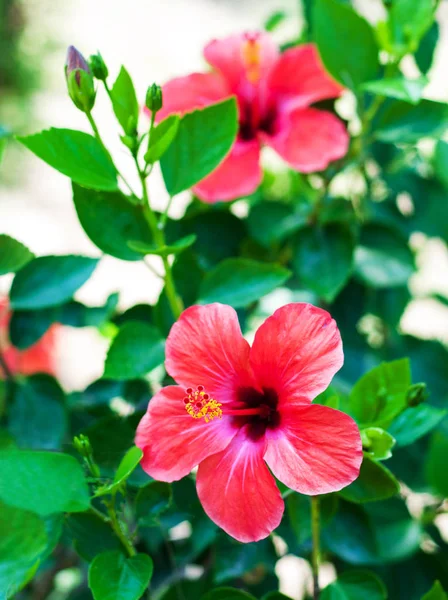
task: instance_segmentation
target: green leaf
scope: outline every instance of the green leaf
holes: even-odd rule
[[[22,382],[18,382],[14,394],[14,400],[9,409],[9,421],[8,428],[19,447],[23,448],[53,450],[61,448],[67,429],[67,418],[65,406],[65,395],[57,381],[48,375],[38,374],[30,377]]]
[[[223,261],[216,267],[206,274],[200,286],[200,302],[204,304],[215,302],[219,302],[230,305],[236,308],[244,307],[260,298],[283,284],[290,276],[290,271],[276,264],[258,262],[250,259],[236,258],[231,258]]]
[[[80,512],[88,509],[90,504],[88,487],[81,466],[73,457],[65,454],[51,452],[7,450],[0,452],[0,471],[3,475],[0,479],[0,499],[12,506],[32,511],[43,516],[58,512]]]
[[[151,558],[144,554],[137,554],[126,559],[119,551],[112,551],[97,555],[90,565],[88,576],[88,583],[95,600],[138,600],[144,593],[148,586],[152,576],[153,564]]]
[[[349,413],[357,421],[361,428],[376,426],[380,427],[388,423],[406,407],[406,395],[411,383],[411,375],[409,358],[399,360],[381,364],[370,371],[360,378],[353,388],[349,398],[347,406],[343,406],[342,410]]]
[[[116,169],[108,152],[95,138],[88,134],[74,130],[52,128],[36,134],[17,138],[26,147],[52,167],[67,176],[80,185],[93,189],[111,191],[118,189]]]
[[[153,164],[161,158],[173,141],[177,134],[180,121],[179,115],[170,115],[153,128],[149,139],[147,152],[145,154],[144,158],[146,163]]]
[[[0,234],[0,276],[9,273],[15,273],[19,270],[31,260],[34,258],[34,254],[25,246],[20,242],[5,234]]]
[[[339,492],[339,495],[347,501],[358,503],[374,502],[387,499],[399,493],[400,488],[397,480],[389,470],[381,464],[373,460],[367,456],[364,456],[359,476],[354,482]]]
[[[402,77],[390,79],[382,79],[364,83],[361,89],[368,92],[378,95],[405,101],[411,104],[417,104],[420,102],[423,90],[428,83],[428,79],[424,76],[412,80]]]
[[[307,224],[309,210],[296,211],[296,209],[284,204],[277,202],[265,201],[257,204],[252,208],[247,219],[247,223],[249,231],[252,237],[263,246],[268,247],[274,244],[282,241],[291,234],[303,227]]]
[[[385,226],[372,224],[366,226],[362,229],[360,241],[355,251],[355,272],[360,279],[368,285],[375,288],[396,287],[404,285],[415,270],[414,257],[405,240],[398,232]]]
[[[238,125],[236,100],[233,98],[224,101],[187,114],[181,119],[176,136],[161,159],[162,173],[168,193],[172,196],[191,187],[201,180],[218,166],[229,152],[236,138]]]
[[[286,500],[286,506],[291,528],[297,541],[300,545],[304,544],[310,540],[312,536],[311,511],[311,502],[310,497],[297,493],[291,493]],[[327,525],[332,519],[336,513],[338,508],[338,496],[335,494],[329,494],[320,497],[320,516],[323,527]]]
[[[443,497],[448,497],[448,471],[446,467],[446,458],[448,455],[448,436],[441,432],[436,432],[432,437],[426,462],[426,473],[428,481],[435,491],[435,492]]]
[[[267,19],[264,24],[264,29],[269,32],[276,30],[281,23],[287,18],[287,12],[280,10],[272,13]]]
[[[430,69],[432,65],[436,47],[439,39],[439,26],[436,20],[423,37],[415,54],[415,61],[421,73],[426,74]]]
[[[448,596],[445,591],[444,591],[440,582],[436,581],[430,590],[423,596],[421,600],[448,600]]]
[[[256,600],[252,595],[242,590],[237,589],[228,587],[221,587],[210,591],[203,596],[202,596],[201,600]]]
[[[440,137],[446,130],[448,126],[448,105],[444,103],[427,100],[423,100],[416,106],[398,100],[396,101],[390,101],[380,113],[376,122],[376,126],[374,132],[376,139],[385,142],[403,144],[414,144],[419,141],[422,137]]]
[[[90,562],[99,554],[107,551],[116,550],[121,550],[121,544],[108,523],[106,523],[93,513],[78,513],[69,515],[66,521],[66,526],[68,531],[74,542],[75,548],[78,554],[87,561]]]
[[[369,24],[350,7],[342,4],[336,0],[316,0],[312,17],[315,39],[322,59],[329,72],[344,85],[353,89],[358,87],[361,83],[375,79],[379,71],[378,49],[373,31]],[[355,47],[357,52],[352,52]]]
[[[158,330],[151,325],[142,322],[128,321],[123,324],[113,341],[107,355],[104,374],[105,378],[121,380],[133,379],[147,373],[164,362],[164,341]]]
[[[324,227],[311,227],[301,230],[297,238],[293,259],[294,270],[302,283],[327,302],[332,302],[347,281],[351,273],[353,260],[354,240],[349,229],[340,224],[331,224]]]
[[[447,414],[447,410],[437,408],[427,404],[422,404],[415,407],[409,407],[397,416],[392,422],[388,428],[389,433],[396,439],[397,446],[406,446],[413,443],[428,433],[438,425]]]
[[[381,428],[375,427],[369,427],[361,430],[361,437],[365,454],[370,457],[376,460],[386,460],[392,456],[391,450],[395,444],[395,439],[391,434]]]
[[[154,525],[161,513],[165,512],[170,507],[172,500],[172,490],[170,484],[163,482],[153,481],[140,489],[137,495],[135,507],[136,511],[136,515],[140,524],[149,526]]]
[[[346,571],[338,576],[337,580],[325,588],[321,594],[321,600],[385,600],[387,597],[387,589],[381,580],[371,571]]]
[[[116,117],[126,134],[131,135],[135,134],[138,121],[139,111],[139,107],[133,83],[131,77],[123,65],[111,90],[111,96],[113,109]]]
[[[73,294],[87,281],[94,271],[99,259],[81,256],[67,255],[69,256],[48,256],[36,258],[23,267],[15,277],[11,288],[10,297],[12,309],[34,309],[45,308],[60,305],[72,298]]]
[[[115,474],[112,484],[104,486],[98,489],[94,496],[99,496],[111,493],[119,489],[122,485],[137,467],[139,465],[140,461],[143,456],[143,451],[139,448],[134,446],[128,450],[120,463]]]
[[[448,190],[448,143],[444,141],[439,140],[436,145],[434,157],[434,167],[435,173],[438,178]]]
[[[420,40],[427,31],[433,22],[436,3],[434,0],[420,0],[416,2],[413,0],[394,0],[388,13],[389,17],[388,23],[393,47],[397,56],[402,56],[407,53],[416,51]]]
[[[73,199],[79,220],[85,232],[92,242],[104,252],[119,259],[132,261],[141,260],[141,253],[132,250],[128,244],[131,239],[140,243],[149,245],[153,243],[153,239],[143,215],[142,207],[130,203],[127,197],[120,192],[100,192],[83,188],[73,184]]]
[[[196,234],[191,234],[180,239],[170,245],[168,245],[161,247],[157,247],[153,245],[149,245],[135,241],[131,241],[127,244],[131,249],[143,255],[151,255],[168,256],[173,254],[176,255],[181,253],[194,244],[196,240]]]

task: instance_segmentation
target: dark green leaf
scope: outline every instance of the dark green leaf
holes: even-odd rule
[[[420,40],[430,27],[434,19],[434,14],[436,3],[434,0],[420,0],[416,2],[413,0],[393,0],[389,13],[389,26],[392,44],[395,52],[398,56],[402,56],[408,52],[413,52],[417,50]]]
[[[98,259],[81,256],[52,256],[38,257],[27,264],[14,278],[10,295],[12,309],[36,309],[57,306],[72,298],[73,294],[89,279],[98,263]]]
[[[140,489],[136,499],[136,514],[140,524],[150,526],[154,524],[160,515],[170,507],[172,500],[172,490],[170,484],[163,482],[153,481]]]
[[[73,130],[52,128],[30,136],[18,137],[19,141],[40,158],[55,169],[67,176],[80,185],[93,189],[110,191],[118,189],[116,169],[108,152],[95,138],[88,134]]]
[[[256,600],[252,595],[244,591],[228,587],[223,587],[221,588],[217,588],[206,593],[200,600]]]
[[[415,54],[415,60],[421,73],[426,74],[430,69],[432,65],[435,51],[439,38],[439,26],[436,20],[423,37]]]
[[[291,527],[299,544],[303,544],[311,539],[312,534],[311,513],[311,502],[310,497],[297,493],[293,493],[286,498],[286,505]],[[326,526],[336,514],[338,506],[338,498],[336,494],[329,494],[320,497],[320,515],[322,526]]]
[[[297,211],[291,206],[277,202],[264,201],[257,204],[250,211],[247,221],[249,231],[252,237],[258,242],[266,247],[282,241],[288,236],[307,224],[308,217],[307,210]]]
[[[130,240],[149,245],[153,243],[152,236],[143,215],[141,206],[130,203],[126,196],[119,192],[96,192],[73,184],[73,199],[80,223],[88,236],[94,244],[104,252],[110,255],[123,260],[141,260],[141,253],[131,249],[128,244]]]
[[[217,167],[229,152],[235,140],[238,128],[236,103],[234,97],[224,101],[187,114],[181,119],[176,136],[161,159],[162,173],[168,193],[174,195],[189,188],[202,179]]]
[[[338,576],[337,580],[325,588],[321,594],[321,600],[385,600],[387,597],[387,590],[382,581],[372,572],[358,570],[360,571],[347,571]]]
[[[153,128],[148,144],[148,148],[144,158],[146,162],[150,164],[154,163],[160,159],[173,141],[178,131],[180,119],[178,115],[170,115]]]
[[[131,77],[123,65],[111,90],[111,96],[113,109],[118,121],[126,134],[131,135],[135,133],[138,121],[139,109],[138,103],[133,83]]]
[[[15,273],[19,270],[31,260],[34,258],[34,254],[25,246],[20,242],[9,236],[4,234],[0,234],[0,276],[9,273]]]
[[[119,551],[109,551],[96,556],[90,565],[88,577],[89,586],[95,600],[138,600],[144,593],[148,586],[152,576],[153,566],[151,558],[144,554],[137,554],[126,559]]]
[[[395,439],[389,432],[377,427],[369,427],[361,430],[361,437],[365,454],[376,460],[385,460],[393,456],[391,451],[395,443]]]
[[[436,581],[431,589],[428,593],[423,596],[421,600],[448,600],[448,596],[444,590],[443,590],[442,586],[439,581]]]
[[[43,516],[58,512],[80,512],[88,509],[90,504],[88,487],[81,466],[73,457],[65,454],[51,452],[6,450],[0,453],[0,471],[3,475],[0,479],[0,499],[15,507],[33,511]]]
[[[131,241],[127,244],[131,249],[143,255],[151,255],[168,256],[173,254],[176,255],[181,253],[195,243],[197,235],[191,234],[180,239],[170,245],[159,247],[154,246],[135,241]]]
[[[443,184],[448,189],[448,143],[444,141],[440,140],[437,143],[434,156],[434,167],[435,173],[438,178]]]
[[[71,514],[66,520],[66,524],[68,531],[73,539],[76,551],[86,560],[90,563],[98,554],[112,550],[119,550],[123,547],[108,523],[106,523],[93,513],[85,513]]]
[[[388,428],[389,433],[396,439],[397,446],[406,446],[413,443],[420,438],[428,433],[438,425],[447,414],[446,410],[437,408],[427,404],[422,404],[415,407],[409,407],[396,417]]]
[[[423,100],[416,106],[398,100],[389,102],[380,114],[376,123],[374,134],[377,139],[386,142],[404,144],[406,143],[413,144],[420,140],[421,137],[440,137],[448,127],[448,105],[444,103],[427,100]]]
[[[358,87],[361,83],[375,79],[379,70],[378,49],[373,31],[369,24],[350,7],[342,4],[336,0],[316,0],[312,19],[315,39],[322,59],[329,72],[344,85],[352,89]],[[357,52],[352,52],[355,47]]]
[[[282,285],[290,276],[290,272],[279,265],[258,262],[250,259],[232,258],[222,262],[205,276],[200,286],[200,300],[202,304],[217,302],[228,304],[236,308],[243,307],[257,300],[274,289]]]
[[[435,492],[443,497],[448,497],[448,471],[446,467],[446,459],[448,455],[448,436],[442,432],[436,432],[432,437],[426,463],[426,472],[428,480]]]
[[[367,456],[364,457],[359,476],[354,482],[339,492],[340,496],[346,500],[357,503],[375,502],[380,500],[384,500],[398,494],[400,489],[399,483],[390,471],[380,463],[376,462]]]
[[[113,341],[107,355],[104,374],[105,378],[121,380],[133,379],[147,373],[164,362],[164,341],[157,329],[151,325],[141,322],[127,321],[120,329]]]
[[[363,90],[377,95],[402,100],[411,104],[419,104],[423,90],[428,83],[427,77],[421,77],[413,80],[400,77],[401,78],[387,79],[383,79],[367,82],[361,86]]]

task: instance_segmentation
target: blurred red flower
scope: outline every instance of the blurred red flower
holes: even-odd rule
[[[343,363],[342,343],[336,323],[326,311],[308,304],[296,303],[281,307],[258,328],[252,348],[242,336],[236,313],[230,306],[216,304],[189,307],[171,329],[166,346],[166,369],[179,385],[165,387],[153,397],[138,427],[135,443],[143,450],[142,467],[153,478],[169,482],[181,479],[199,464],[196,483],[199,498],[208,516],[231,536],[243,542],[257,541],[269,535],[280,523],[284,509],[283,500],[271,473],[290,488],[303,494],[316,495],[337,491],[349,484],[357,477],[362,459],[362,445],[357,425],[347,414],[310,402],[326,388]]]

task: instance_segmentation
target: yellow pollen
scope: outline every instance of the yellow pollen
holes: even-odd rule
[[[196,390],[189,388],[186,391],[186,395],[184,399],[185,408],[187,412],[192,418],[197,419],[204,418],[205,422],[207,423],[215,418],[221,418],[222,416],[221,403],[209,397],[209,395],[204,391],[203,386],[198,386]]]
[[[253,84],[257,83],[260,78],[261,46],[258,40],[254,37],[249,37],[243,42],[242,51],[242,56],[246,72],[246,76],[249,82]]]

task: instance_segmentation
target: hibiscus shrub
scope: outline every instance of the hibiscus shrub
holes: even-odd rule
[[[280,600],[277,562],[286,554],[297,557],[307,584],[293,598],[442,600],[448,587],[446,519],[448,433],[445,408],[448,391],[446,348],[440,343],[403,334],[399,323],[413,297],[407,284],[416,269],[416,256],[430,236],[448,241],[447,185],[448,144],[440,138],[448,127],[448,105],[423,98],[438,37],[434,0],[384,2],[384,20],[372,26],[344,0],[306,0],[302,34],[279,47],[273,38],[286,15],[275,13],[262,32],[240,34],[208,43],[203,53],[210,69],[149,87],[143,108],[124,66],[113,83],[100,53],[87,60],[70,46],[65,71],[69,95],[92,133],[56,128],[17,137],[18,142],[72,181],[73,200],[81,227],[99,251],[97,256],[35,256],[23,241],[0,235],[0,275],[14,274],[9,296],[0,300],[0,597],[25,599],[166,600]],[[102,306],[87,306],[73,298],[79,288],[94,274],[102,252],[122,261],[149,261],[148,279],[162,288],[157,303],[123,307],[115,293]],[[96,327],[110,342],[102,377],[84,389],[68,393],[58,381],[58,355],[67,327]],[[105,145],[95,120],[95,95],[108,95],[124,150],[132,160],[135,177],[127,179]],[[146,182],[159,165],[169,199],[162,213],[155,209]],[[194,191],[181,219],[177,194]]]

